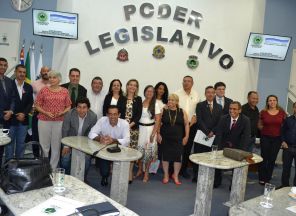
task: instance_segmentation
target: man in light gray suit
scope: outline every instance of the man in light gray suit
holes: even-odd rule
[[[90,103],[88,98],[78,98],[76,102],[76,107],[72,109],[66,114],[63,122],[62,131],[62,137],[75,136],[88,136],[89,133],[92,127],[96,124],[97,120],[97,116],[94,112],[90,110]],[[71,148],[64,145],[62,149],[61,158],[61,167],[65,169],[66,174],[70,174],[71,160]],[[91,156],[86,154],[85,169],[85,178],[89,169],[91,160]]]

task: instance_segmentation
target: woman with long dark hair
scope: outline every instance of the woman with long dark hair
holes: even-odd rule
[[[261,131],[261,138],[260,142],[261,148],[261,155],[264,160],[260,163],[259,170],[259,184],[263,185],[271,180],[274,167],[277,156],[281,146],[281,127],[285,118],[286,118],[286,114],[283,109],[279,106],[278,101],[278,97],[274,95],[269,95],[266,100],[266,105],[264,109],[260,113],[258,127]]]
[[[155,93],[156,101],[162,111],[163,107],[167,104],[168,100],[168,96],[169,94],[167,86],[164,82],[159,82],[155,85],[154,90],[155,88]]]
[[[149,169],[151,162],[157,160],[157,141],[156,141],[160,118],[160,109],[156,101],[154,93],[154,89],[152,85],[147,85],[144,90],[144,94],[145,98],[143,102],[142,114],[139,123],[139,132],[138,149],[143,155],[142,159],[139,162],[138,174],[140,175],[144,169],[144,175],[143,182],[147,182],[149,179]]]
[[[121,81],[119,79],[115,79],[110,82],[109,90],[104,100],[103,109],[103,114],[105,117],[109,106],[112,105],[116,105],[119,107],[119,111],[121,115],[121,118],[124,118],[124,109],[123,105],[125,102],[125,97],[123,96],[122,85]]]

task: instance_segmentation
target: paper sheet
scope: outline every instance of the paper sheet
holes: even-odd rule
[[[55,216],[63,216],[75,213],[76,212],[76,208],[80,207],[84,205],[84,203],[74,200],[60,196],[56,195],[42,203],[23,213],[21,216],[48,216],[48,215]]]
[[[194,142],[210,147],[211,147],[215,138],[215,134],[213,137],[209,138],[200,130],[197,130],[197,132],[194,139]]]

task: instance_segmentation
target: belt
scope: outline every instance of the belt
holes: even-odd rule
[[[155,122],[146,124],[142,123],[139,122],[138,124],[142,126],[151,126],[155,124]]]

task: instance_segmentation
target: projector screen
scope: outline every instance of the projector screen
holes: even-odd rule
[[[33,9],[33,34],[36,35],[46,36],[59,38],[74,39],[78,39],[78,14],[74,13],[70,13],[54,11],[45,10],[37,9]]]
[[[281,60],[281,61],[285,60],[288,49],[291,41],[291,37],[280,36],[270,35],[255,33],[250,33],[245,55],[247,57],[264,59],[277,60]]]

